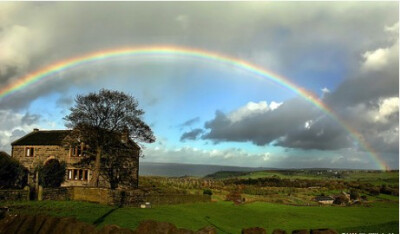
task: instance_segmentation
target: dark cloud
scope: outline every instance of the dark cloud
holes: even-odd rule
[[[371,72],[367,74],[359,74],[358,77],[345,79],[334,92],[326,95],[325,101],[328,105],[338,109],[348,106],[352,106],[361,103],[367,103],[371,101],[375,101],[379,98],[398,96],[399,92],[398,88],[399,86],[399,72],[398,60],[393,61],[393,65],[382,71]]]
[[[195,123],[199,122],[200,120],[200,118],[199,117],[195,117],[195,118],[190,119],[180,124],[179,127],[183,128],[184,127],[188,127],[194,124]]]
[[[13,77],[18,74],[18,68],[14,66],[7,66],[3,67],[3,70],[0,70],[0,82],[3,83],[7,82],[11,77]]]
[[[33,114],[27,113],[22,117],[21,122],[22,124],[31,125],[39,121],[41,117],[41,116],[37,114]]]
[[[390,26],[398,20],[397,3],[354,3],[350,4],[338,3],[290,3],[236,2],[232,3],[218,2],[189,2],[185,3],[163,2],[105,2],[93,3],[77,2],[19,3],[3,4],[0,8],[0,42],[8,51],[1,55],[0,73],[2,82],[11,82],[35,70],[57,61],[106,48],[160,44],[168,44],[200,48],[218,52],[243,59],[282,74],[293,77],[305,71],[319,72],[324,71],[334,71],[338,69],[337,60],[350,67],[358,61],[348,59],[355,54],[385,43],[386,35],[381,32],[385,26]],[[78,75],[59,82],[41,83],[39,88],[25,89],[23,94],[16,94],[5,102],[0,99],[0,107],[8,108],[25,107],[33,100],[50,92],[58,92],[64,94],[69,87],[82,86],[82,76]],[[14,72],[8,73],[9,67],[14,68]]]
[[[287,135],[277,140],[276,145],[291,148],[302,149],[309,150],[307,149],[330,150],[335,150],[352,146],[352,140],[342,126],[330,119],[325,116],[314,123],[310,123],[309,127],[302,126],[294,131],[289,131]]]
[[[188,132],[183,133],[180,139],[180,141],[190,140],[194,140],[198,139],[198,137],[205,131],[202,129],[196,128],[198,129],[194,129]]]
[[[399,72],[398,39],[391,38],[388,43],[380,48],[375,48],[362,54],[363,58],[356,71],[343,81],[335,91],[324,94],[323,99],[339,118],[361,134],[365,141],[379,152],[398,153],[398,100]],[[272,142],[276,145],[291,148],[301,149],[334,150],[355,147],[354,143],[346,129],[332,119],[312,111],[310,107],[303,104],[296,104],[286,102],[276,110],[250,116],[239,121],[231,121],[227,115],[221,112],[217,112],[216,117],[205,124],[205,128],[211,130],[203,139],[210,139],[215,142],[226,141],[249,141],[259,145],[264,145]],[[366,150],[360,146],[358,149]]]
[[[257,145],[264,145],[272,143],[275,145],[289,148],[309,150],[336,150],[355,147],[362,151],[366,150],[362,146],[358,146],[347,130],[338,122],[319,111],[309,104],[302,100],[295,99],[286,102],[275,110],[251,115],[238,121],[232,121],[229,114],[225,114],[219,111],[216,112],[215,118],[205,123],[205,129],[210,131],[202,136],[201,138],[211,140],[216,143],[227,141],[240,142],[251,142]],[[373,148],[379,152],[398,153],[399,149],[398,144],[398,120],[399,116],[398,109],[394,109],[390,111],[390,107],[383,105],[384,101],[376,101],[367,105],[346,107],[337,112],[344,121],[358,131]],[[398,101],[395,97],[385,100]],[[382,111],[389,112],[383,116]]]
[[[25,131],[18,129],[17,129],[13,131],[11,137],[10,136],[11,142],[18,139],[27,134]]]
[[[219,111],[217,111],[214,119],[205,123],[205,128],[210,131],[202,136],[203,139],[208,139],[215,142],[228,141],[246,142],[247,141],[252,142],[257,145],[266,145],[277,139],[286,135],[291,130],[296,129],[304,125],[305,122],[316,117],[320,112],[309,103],[301,99],[293,99],[284,103],[278,108],[272,111],[258,112],[244,117],[244,118],[237,121],[232,121],[229,116]]]

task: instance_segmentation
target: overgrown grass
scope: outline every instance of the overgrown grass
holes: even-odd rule
[[[331,228],[341,231],[352,230],[352,231],[377,232],[381,230],[398,233],[398,227],[399,213],[398,204],[393,202],[376,202],[370,207],[359,206],[349,207],[325,206],[317,207],[295,206],[258,202],[236,206],[230,202],[218,201],[220,202],[164,206],[148,209],[130,208],[126,207],[117,209],[113,207],[91,203],[72,201],[43,201],[39,202],[28,202],[0,203],[0,205],[7,205],[11,208],[11,212],[35,214],[41,213],[57,216],[71,216],[88,223],[97,223],[101,226],[108,224],[115,224],[122,227],[135,228],[141,220],[152,219],[174,223],[178,226],[195,230],[208,225],[215,225],[221,233],[240,233],[241,228],[259,226],[266,228],[269,234],[273,229],[280,228],[289,231],[296,229]],[[99,222],[99,218],[109,213],[106,217]]]

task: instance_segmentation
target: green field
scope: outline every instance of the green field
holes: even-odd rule
[[[236,176],[237,178],[241,178],[245,179],[249,178],[253,179],[267,177],[277,176],[283,179],[334,179],[340,179],[350,181],[356,181],[361,182],[370,183],[374,185],[379,185],[384,184],[393,185],[391,184],[397,185],[399,180],[399,175],[398,171],[387,172],[383,172],[377,171],[378,172],[355,171],[350,172],[344,171],[338,171],[338,174],[342,177],[336,178],[336,175],[329,173],[324,172],[320,175],[313,174],[308,171],[302,172],[301,170],[287,171],[281,171],[277,170],[275,171],[261,171],[249,172],[243,175]]]
[[[362,206],[343,207],[335,206],[316,206],[312,207],[296,206],[258,202],[237,206],[229,202],[222,201],[218,202],[163,206],[149,209],[130,208],[126,207],[122,208],[113,207],[91,203],[71,201],[43,201],[39,202],[28,202],[0,203],[0,205],[8,205],[13,213],[46,214],[57,216],[72,216],[84,222],[95,223],[101,226],[108,224],[115,224],[122,227],[135,228],[141,220],[152,219],[170,222],[178,226],[195,230],[205,226],[213,225],[217,228],[219,233],[240,233],[241,228],[259,226],[266,228],[269,234],[274,229],[279,228],[288,231],[296,229],[329,228],[333,228],[340,232],[344,231],[387,232],[398,233],[399,208],[397,202],[373,202],[370,207]]]

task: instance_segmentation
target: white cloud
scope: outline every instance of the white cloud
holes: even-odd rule
[[[201,164],[215,164],[224,165],[247,166],[268,166],[264,163],[272,158],[272,154],[268,152],[264,153],[249,153],[244,150],[236,148],[204,150],[202,150],[192,147],[184,147],[177,149],[169,149],[161,147],[157,147],[151,148],[144,149],[145,161],[162,162],[196,163]]]
[[[362,56],[364,60],[362,65],[362,69],[364,72],[382,70],[392,61],[398,60],[399,47],[398,30],[399,32],[398,26],[398,22],[391,27],[385,26],[384,31],[388,33],[389,40],[392,40],[392,45],[387,47],[380,48],[373,50],[366,51]]]
[[[330,90],[326,87],[322,88],[321,91],[325,94],[326,93],[330,93]]]
[[[375,110],[374,116],[374,120],[377,122],[386,122],[388,121],[388,117],[393,114],[399,112],[399,97],[389,97],[391,98],[381,99],[379,102],[379,107],[376,112]]]
[[[279,103],[272,101],[269,106],[266,101],[261,101],[259,102],[249,102],[244,106],[236,110],[229,113],[228,118],[233,122],[237,122],[242,120],[246,118],[257,114],[261,114],[266,112],[275,110],[276,109],[284,103]]]
[[[305,122],[304,127],[306,129],[310,129],[313,123],[313,120],[309,120]]]
[[[390,53],[390,48],[379,48],[379,49],[372,51],[368,51],[363,54],[363,58],[365,59],[363,66],[365,70],[378,70],[388,64],[388,61]]]
[[[277,108],[283,104],[283,102],[278,103],[273,101],[272,101],[269,106],[270,109],[273,110],[277,109]]]
[[[264,153],[263,157],[261,158],[265,161],[266,161],[270,160],[271,156],[271,154],[269,153]]]
[[[185,147],[181,148],[177,151],[173,149],[156,147],[154,148],[147,148],[144,153],[145,157],[142,161],[153,162],[203,164],[252,167],[294,168],[320,167],[341,168],[375,168],[374,161],[366,154],[362,152],[344,150],[325,156],[318,153],[306,152],[289,152],[282,154],[278,154],[269,152],[251,153],[241,149],[235,148],[203,150],[196,149],[192,147]]]

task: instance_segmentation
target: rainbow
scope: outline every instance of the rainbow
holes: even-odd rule
[[[110,59],[125,56],[133,56],[137,57],[144,56],[182,56],[231,66],[241,69],[272,81],[288,89],[301,96],[314,105],[340,124],[360,146],[366,150],[379,168],[385,170],[389,169],[388,165],[383,161],[375,150],[365,141],[363,137],[359,132],[344,121],[330,108],[324,103],[314,94],[298,86],[289,80],[272,72],[242,60],[208,51],[190,48],[170,46],[151,46],[147,47],[133,47],[104,50],[91,53],[76,57],[71,58],[52,64],[28,74],[5,86],[0,89],[0,99],[1,99],[53,75],[58,72],[98,61]]]

